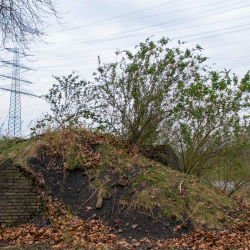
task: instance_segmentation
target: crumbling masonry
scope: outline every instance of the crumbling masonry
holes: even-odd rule
[[[42,208],[41,199],[40,195],[37,192],[32,176],[32,172],[18,165],[15,165],[11,159],[9,159],[0,165],[0,225],[15,225],[28,222],[29,220],[38,215]]]

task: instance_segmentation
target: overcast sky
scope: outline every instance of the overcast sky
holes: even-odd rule
[[[153,36],[152,40],[159,40],[162,36],[170,38],[172,41],[170,45],[174,46],[178,40],[186,41],[188,47],[192,48],[198,44],[204,49],[203,55],[210,58],[208,64],[216,70],[230,69],[241,78],[250,68],[250,0],[163,0],[83,0],[57,0],[59,10],[63,13],[60,26],[54,17],[47,20],[50,25],[45,31],[49,34],[45,39],[48,44],[42,43],[32,45],[30,53],[32,61],[21,59],[21,63],[36,70],[22,73],[22,78],[37,84],[29,85],[22,84],[22,87],[37,95],[45,95],[55,82],[51,75],[66,76],[76,70],[82,79],[93,80],[92,74],[97,67],[97,56],[100,55],[102,62],[110,63],[115,60],[115,51],[118,49],[122,50],[126,49],[133,50],[136,45],[144,41],[148,37]],[[42,99],[29,97],[22,95],[21,100],[23,127],[23,136],[29,134],[29,128],[26,132],[29,122],[37,120],[44,113],[50,110],[50,106]],[[0,91],[0,128],[9,111],[10,93]],[[0,86],[12,84],[10,79],[0,79]],[[2,68],[1,73],[11,75],[12,68]],[[13,54],[3,55],[6,60],[12,60]],[[6,130],[8,122],[6,119],[4,127]]]

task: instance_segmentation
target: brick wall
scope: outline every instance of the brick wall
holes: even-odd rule
[[[6,224],[9,225],[16,225],[22,223],[26,223],[35,216],[38,215],[42,208],[41,199],[36,189],[33,184],[32,172],[21,167],[22,166],[15,165],[11,159],[9,159],[0,165],[0,225]]]

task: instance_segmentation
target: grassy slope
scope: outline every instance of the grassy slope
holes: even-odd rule
[[[64,130],[66,131],[54,133],[48,132],[42,137],[22,141],[5,139],[0,141],[0,162],[10,157],[17,163],[25,164],[27,158],[38,155],[42,151],[48,153],[52,156],[59,156],[64,158],[65,167],[69,169],[78,168],[87,168],[91,175],[98,176],[100,172],[106,169],[111,169],[121,178],[128,178],[134,190],[134,197],[132,202],[128,204],[127,209],[136,209],[150,213],[156,208],[159,213],[156,217],[168,216],[184,222],[189,218],[195,226],[220,227],[226,218],[225,215],[226,210],[233,209],[236,205],[226,196],[219,194],[205,181],[194,176],[187,175],[173,170],[157,162],[148,159],[133,150],[132,145],[127,145],[120,140],[111,136],[103,135],[85,130]],[[136,177],[126,176],[130,171],[136,171]],[[94,152],[89,149],[95,147]],[[126,198],[124,198],[123,203],[126,204]],[[105,192],[105,190],[100,190],[100,192]]]

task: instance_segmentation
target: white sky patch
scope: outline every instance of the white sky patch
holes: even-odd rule
[[[58,24],[54,17],[47,20],[51,25],[45,31],[50,35],[45,38],[48,44],[40,43],[32,45],[30,54],[34,55],[28,60],[20,59],[23,64],[37,70],[28,72],[22,75],[26,80],[36,83],[35,85],[22,86],[37,95],[45,95],[55,82],[52,76],[68,76],[73,71],[77,71],[81,79],[92,80],[92,75],[98,66],[97,56],[101,56],[101,61],[106,63],[114,62],[116,58],[115,51],[128,49],[134,51],[134,47],[147,38],[153,35],[153,40],[157,40],[164,36],[174,40],[169,45],[176,45],[177,39],[188,42],[184,45],[191,48],[199,44],[204,50],[203,55],[209,57],[207,64],[215,70],[231,69],[241,78],[250,68],[250,52],[249,48],[250,40],[250,0],[175,0],[159,0],[155,1],[147,0],[126,0],[122,1],[112,0],[58,0],[58,6],[63,13],[62,26]],[[21,96],[22,108],[23,131],[26,129],[31,120],[37,120],[44,113],[49,112],[50,107],[43,99]],[[0,127],[9,111],[10,93],[0,91]],[[0,79],[0,86],[12,84],[10,79]],[[1,68],[1,74],[12,74],[12,68]],[[6,60],[14,60],[11,53],[6,55],[0,54]],[[6,130],[8,122],[6,121],[4,126]]]

